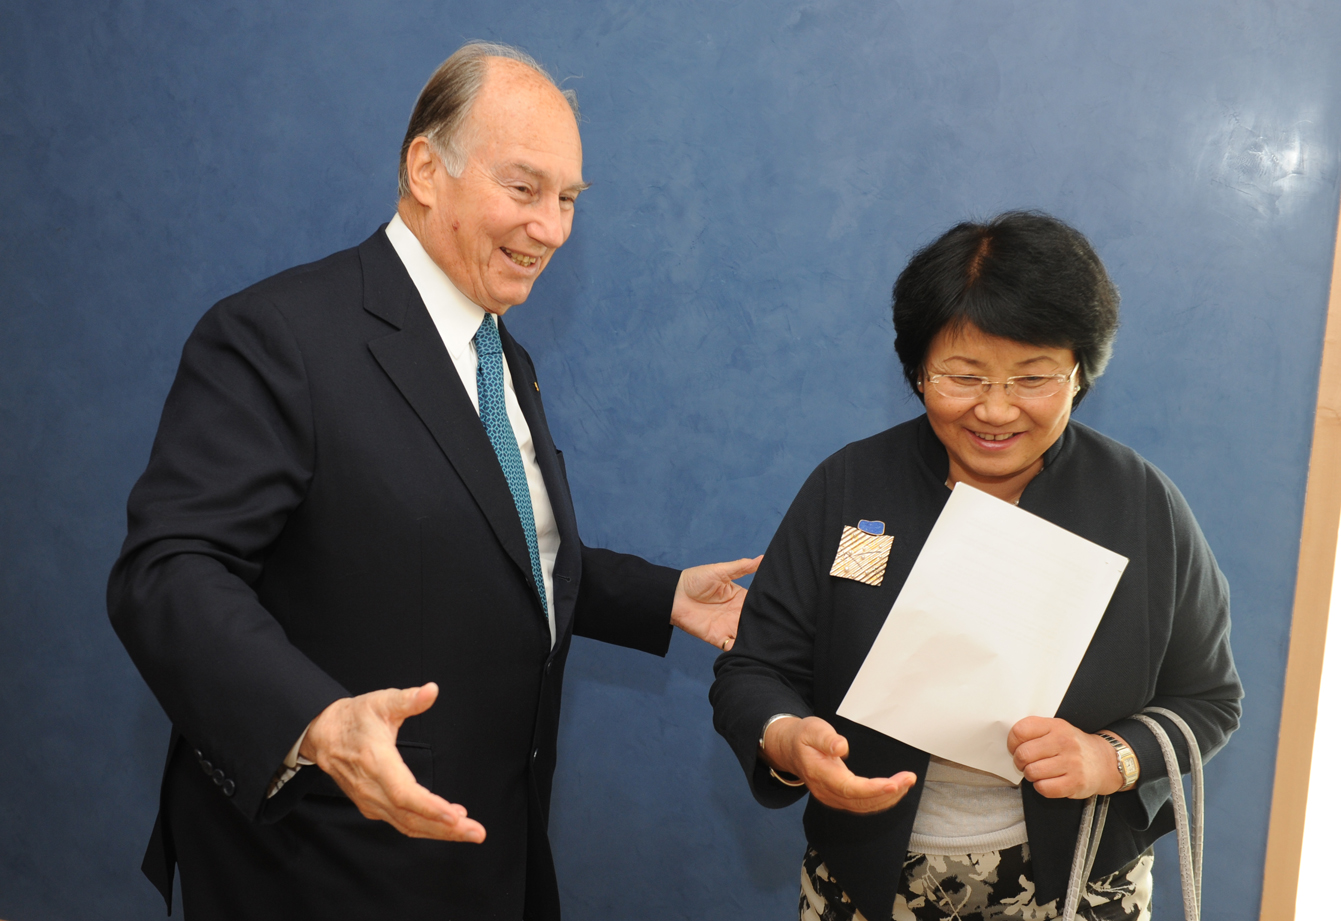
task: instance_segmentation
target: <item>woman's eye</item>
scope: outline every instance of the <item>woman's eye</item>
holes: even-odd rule
[[[1018,377],[1014,379],[1017,386],[1029,388],[1042,386],[1052,381],[1052,378],[1048,376],[1025,376],[1023,377]]]

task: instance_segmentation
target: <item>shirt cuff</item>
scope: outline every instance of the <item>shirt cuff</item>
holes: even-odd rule
[[[315,764],[298,753],[310,727],[309,723],[285,757],[282,767],[273,777],[267,793],[267,799],[272,797],[295,776],[302,767]]]

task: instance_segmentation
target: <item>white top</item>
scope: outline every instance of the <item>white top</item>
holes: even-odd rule
[[[476,373],[478,364],[473,338],[487,312],[467,298],[432,259],[412,232],[397,214],[386,227],[387,236],[415,285],[433,321],[475,410],[479,411]],[[526,474],[534,517],[547,606],[547,611],[552,647],[555,639],[553,572],[560,542],[553,511],[536,457],[531,431],[518,402],[510,369],[505,354],[503,360],[506,411],[519,447]]]
[[[923,784],[923,789],[908,848],[913,853],[947,856],[987,852],[1011,847],[1028,842],[1020,788],[995,775],[932,756]]]

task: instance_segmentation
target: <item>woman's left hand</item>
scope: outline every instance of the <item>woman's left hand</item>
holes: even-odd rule
[[[1103,737],[1081,731],[1068,722],[1059,718],[1026,717],[1015,724],[1008,735],[1007,746],[1013,756],[1015,765],[1043,796],[1050,798],[1086,799],[1095,794],[1105,795],[1117,792],[1123,784],[1114,749]]]

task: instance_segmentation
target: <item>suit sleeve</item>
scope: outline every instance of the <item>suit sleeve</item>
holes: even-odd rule
[[[679,570],[653,564],[639,557],[583,545],[582,550],[582,573],[574,616],[574,634],[662,656],[667,653],[673,630],[670,621],[675,592],[680,574]]]
[[[1228,585],[1185,499],[1172,483],[1166,480],[1152,499],[1151,517],[1170,523],[1175,582],[1174,611],[1168,644],[1157,676],[1156,695],[1149,705],[1176,712],[1194,732],[1204,761],[1220,750],[1239,724],[1243,691],[1230,648],[1230,601]],[[1159,745],[1150,729],[1135,719],[1126,719],[1108,727],[1127,741],[1139,760],[1141,776],[1135,789],[1114,799],[1129,823],[1138,828],[1147,827],[1170,796],[1170,777]],[[1190,754],[1183,733],[1166,717],[1154,715],[1168,733],[1182,773],[1190,771]]]
[[[187,343],[161,419],[147,469],[133,489],[128,504],[128,535],[109,579],[108,608],[113,627],[175,727],[213,768],[221,790],[250,819],[261,815],[269,782],[296,738],[318,713],[348,692],[288,641],[284,629],[262,605],[256,591],[268,549],[303,498],[314,471],[316,448],[307,379],[300,350],[277,307],[246,293],[220,303],[203,317]]]
[[[766,763],[758,755],[758,739],[764,723],[772,716],[783,712],[806,717],[814,714],[814,652],[818,612],[829,609],[827,567],[819,535],[831,531],[838,516],[828,505],[832,464],[825,463],[812,474],[795,499],[769,545],[746,599],[733,649],[719,656],[715,666],[716,679],[710,691],[715,727],[731,746],[747,777],[756,800],[768,808],[789,806],[808,791],[785,786],[774,780]]]

